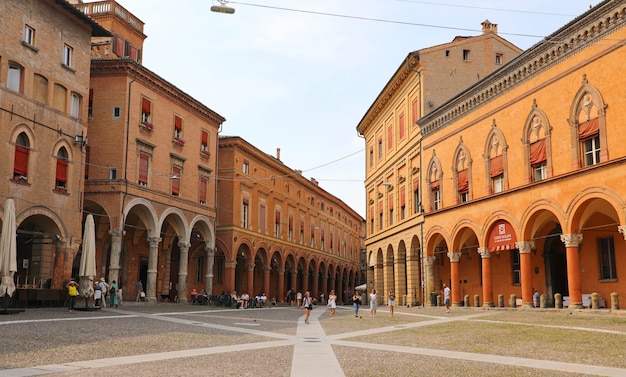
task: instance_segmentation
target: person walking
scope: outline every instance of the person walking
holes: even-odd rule
[[[443,284],[443,290],[444,304],[446,308],[446,313],[449,313],[450,311],[450,288],[445,284]]]
[[[336,301],[337,297],[334,290],[331,290],[329,295],[328,298],[328,305],[329,309],[330,319],[334,319],[334,316],[336,312]]]
[[[136,302],[139,302],[141,297],[141,293],[143,292],[143,285],[141,281],[142,280],[138,280],[135,285],[137,294],[136,297]]]
[[[370,315],[372,318],[376,316],[377,308],[377,294],[375,289],[372,289],[371,293],[370,294]]]
[[[100,281],[98,281],[94,286],[94,307],[96,308],[100,308],[101,306],[101,302],[103,297],[102,286]]]
[[[100,283],[102,295],[101,305],[99,305],[103,308],[107,308],[107,296],[109,295],[109,291],[110,287],[108,283],[106,283],[105,277],[101,277],[100,279]]]
[[[389,309],[390,317],[393,317],[395,306],[395,294],[394,290],[390,290],[389,292],[388,301],[388,305]]]
[[[73,279],[65,286],[68,290],[68,305],[69,313],[73,313],[77,296],[79,295],[78,290],[79,284]]]
[[[354,295],[352,297],[353,305],[355,313],[355,317],[359,317],[359,308],[361,304],[361,297],[358,291],[355,291]]]
[[[305,314],[305,324],[310,324],[309,319],[311,311],[313,307],[312,297],[310,296],[310,292],[306,291],[302,299],[302,304],[304,308]]]
[[[118,294],[117,296],[118,291],[118,287],[115,280],[113,280],[111,286],[110,290],[111,296],[111,306],[117,308],[119,303]]]

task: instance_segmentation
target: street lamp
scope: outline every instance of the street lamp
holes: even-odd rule
[[[221,5],[217,5],[211,6],[210,10],[213,12],[231,14],[235,13],[235,9],[231,7],[226,6],[227,2],[228,1],[222,0],[218,0],[219,4]]]

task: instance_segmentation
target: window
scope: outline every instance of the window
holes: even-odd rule
[[[171,183],[171,194],[175,196],[179,196],[180,194],[180,188],[181,172],[181,168],[177,166],[173,166],[172,168]]]
[[[117,179],[117,168],[110,168],[109,171],[109,178],[110,180],[114,180]]]
[[[274,235],[276,238],[280,238],[280,228],[281,216],[280,211],[276,211],[275,216],[275,230]]]
[[[512,249],[510,255],[511,255],[512,271],[512,284],[515,285],[520,285],[521,283],[521,270],[520,255],[519,250],[515,249]]]
[[[502,65],[503,63],[503,54],[501,53],[496,53],[495,58],[495,64],[498,65]]]
[[[75,118],[79,118],[80,104],[80,97],[77,93],[73,93],[71,94],[70,103],[70,115]]]
[[[315,227],[312,223],[310,233],[310,247],[315,247]]]
[[[300,232],[299,241],[302,246],[304,243],[304,221],[301,221],[300,226]]]
[[[260,206],[259,213],[259,230],[261,234],[266,234],[266,209],[265,204],[261,204]]]
[[[404,139],[405,135],[405,119],[404,114],[401,114],[399,118],[399,137],[401,140]]]
[[[147,186],[148,184],[149,165],[150,157],[148,154],[144,153],[140,153],[139,156],[139,171],[138,184],[141,186]]]
[[[383,143],[382,139],[379,139],[378,144],[378,158],[381,159],[382,159],[383,155]]]
[[[394,206],[393,195],[389,195],[388,209],[389,213],[389,224],[390,226],[394,224]]]
[[[402,187],[400,191],[400,216],[401,220],[404,220],[406,217],[406,192],[405,187]]]
[[[545,161],[541,163],[532,167],[533,169],[533,177],[535,182],[541,181],[546,179],[547,177],[547,170],[546,163]]]
[[[249,162],[244,160],[242,169],[244,174],[249,174]]]
[[[56,170],[55,179],[55,190],[62,191],[67,191],[67,180],[68,158],[68,154],[65,147],[61,147],[57,154]]]
[[[67,67],[72,67],[73,65],[73,48],[65,43],[63,51],[63,65]]]
[[[383,205],[382,201],[380,202],[379,203],[379,224],[379,230],[383,230],[383,225],[384,220],[383,213]]]
[[[387,130],[388,147],[388,151],[389,150],[393,149],[394,141],[393,127],[391,126],[389,126]]]
[[[373,147],[370,147],[369,156],[370,167],[373,167],[374,165],[374,152]]]
[[[293,216],[289,216],[288,225],[288,240],[289,242],[293,242]]]
[[[614,242],[613,237],[609,237],[605,238],[598,238],[598,245],[600,268],[600,280],[610,280],[617,279],[617,275],[615,259],[615,255]]]
[[[419,189],[419,182],[417,179],[414,181],[413,188],[413,193],[414,213],[416,214],[421,213],[421,205]]]
[[[435,210],[439,210],[441,207],[441,195],[440,186],[439,188],[438,184],[436,188],[432,190],[433,202],[433,209]]]
[[[205,260],[203,256],[199,256],[197,259],[196,271],[195,278],[196,283],[201,283],[203,280],[204,270]]]
[[[546,137],[530,144],[530,165],[532,169],[532,173],[533,181],[536,182],[541,181],[547,178],[547,164]]]
[[[469,61],[470,59],[470,50],[468,50],[464,49],[462,53],[463,60],[465,61]]]
[[[249,203],[248,199],[244,199],[242,203],[242,225],[241,223],[242,228],[247,229],[249,225]]]
[[[22,93],[22,79],[23,71],[22,67],[16,64],[12,63],[10,65],[9,63],[8,78],[7,85],[8,89],[21,93]]]
[[[88,108],[88,117],[90,120],[93,116],[93,89],[89,89]],[[114,117],[115,119],[115,116]]]
[[[148,100],[144,98],[142,99],[141,114],[141,122],[145,125],[149,127],[152,125],[151,122],[151,111],[152,103]]]
[[[449,50],[445,50],[445,56],[448,57],[450,56],[450,51]]]
[[[469,201],[469,185],[468,168],[457,172],[457,180],[458,202],[463,203]]]
[[[182,118],[181,118],[178,116],[174,116],[174,138],[178,140],[182,140],[182,135],[183,137],[182,130],[182,122],[183,124]]]
[[[33,86],[33,95],[34,99],[47,105],[48,99],[48,80],[43,75],[35,74],[33,78],[34,79]]]
[[[504,191],[504,176],[505,175],[501,174],[500,175],[493,177],[492,178],[492,187],[493,193],[499,193],[503,191]]]
[[[323,252],[325,249],[325,235],[324,230],[322,227],[320,230],[320,248]]]
[[[28,168],[30,145],[28,137],[25,133],[20,133],[16,139],[15,148],[14,162],[13,175],[13,180],[18,181],[27,182],[28,172]]]
[[[29,26],[30,25],[25,25],[24,28],[24,37],[23,41],[29,45],[34,46],[35,44],[35,29]]]
[[[584,160],[584,166],[591,166],[600,163],[600,142],[599,135],[596,134],[595,137],[593,137],[583,140]]]
[[[53,107],[62,112],[67,112],[67,89],[59,84],[54,84],[53,95]]]
[[[203,130],[202,129],[201,140],[201,148],[200,152],[205,155],[208,156],[210,156],[210,154],[208,146],[208,141],[209,135],[207,131]]]
[[[113,109],[112,114],[112,118],[115,119],[119,119],[121,116],[121,108],[118,106],[114,106]]]
[[[207,198],[208,178],[206,177],[202,177],[200,178],[199,189],[199,202],[202,206],[207,204]]]

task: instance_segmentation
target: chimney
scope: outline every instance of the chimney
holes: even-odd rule
[[[487,34],[491,32],[495,34],[497,34],[497,26],[499,25],[491,23],[489,20],[486,20],[481,23],[482,27],[482,33],[483,35]]]
[[[276,159],[280,161],[280,148],[277,148],[276,151]]]
[[[317,180],[315,178],[311,177],[310,180],[311,182],[317,186],[319,186],[319,184]]]

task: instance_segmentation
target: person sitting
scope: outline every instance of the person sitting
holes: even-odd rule
[[[200,306],[201,305],[208,305],[209,301],[209,296],[206,290],[207,289],[203,289],[198,298]]]
[[[267,301],[267,297],[265,293],[264,292],[260,295],[259,300],[260,306],[261,308],[264,307]]]
[[[194,304],[198,303],[198,293],[196,289],[194,288],[193,288],[190,294],[191,299],[192,303],[192,305],[196,305]]]
[[[247,309],[249,304],[250,297],[248,293],[246,292],[244,292],[241,297],[241,306],[243,309]]]

